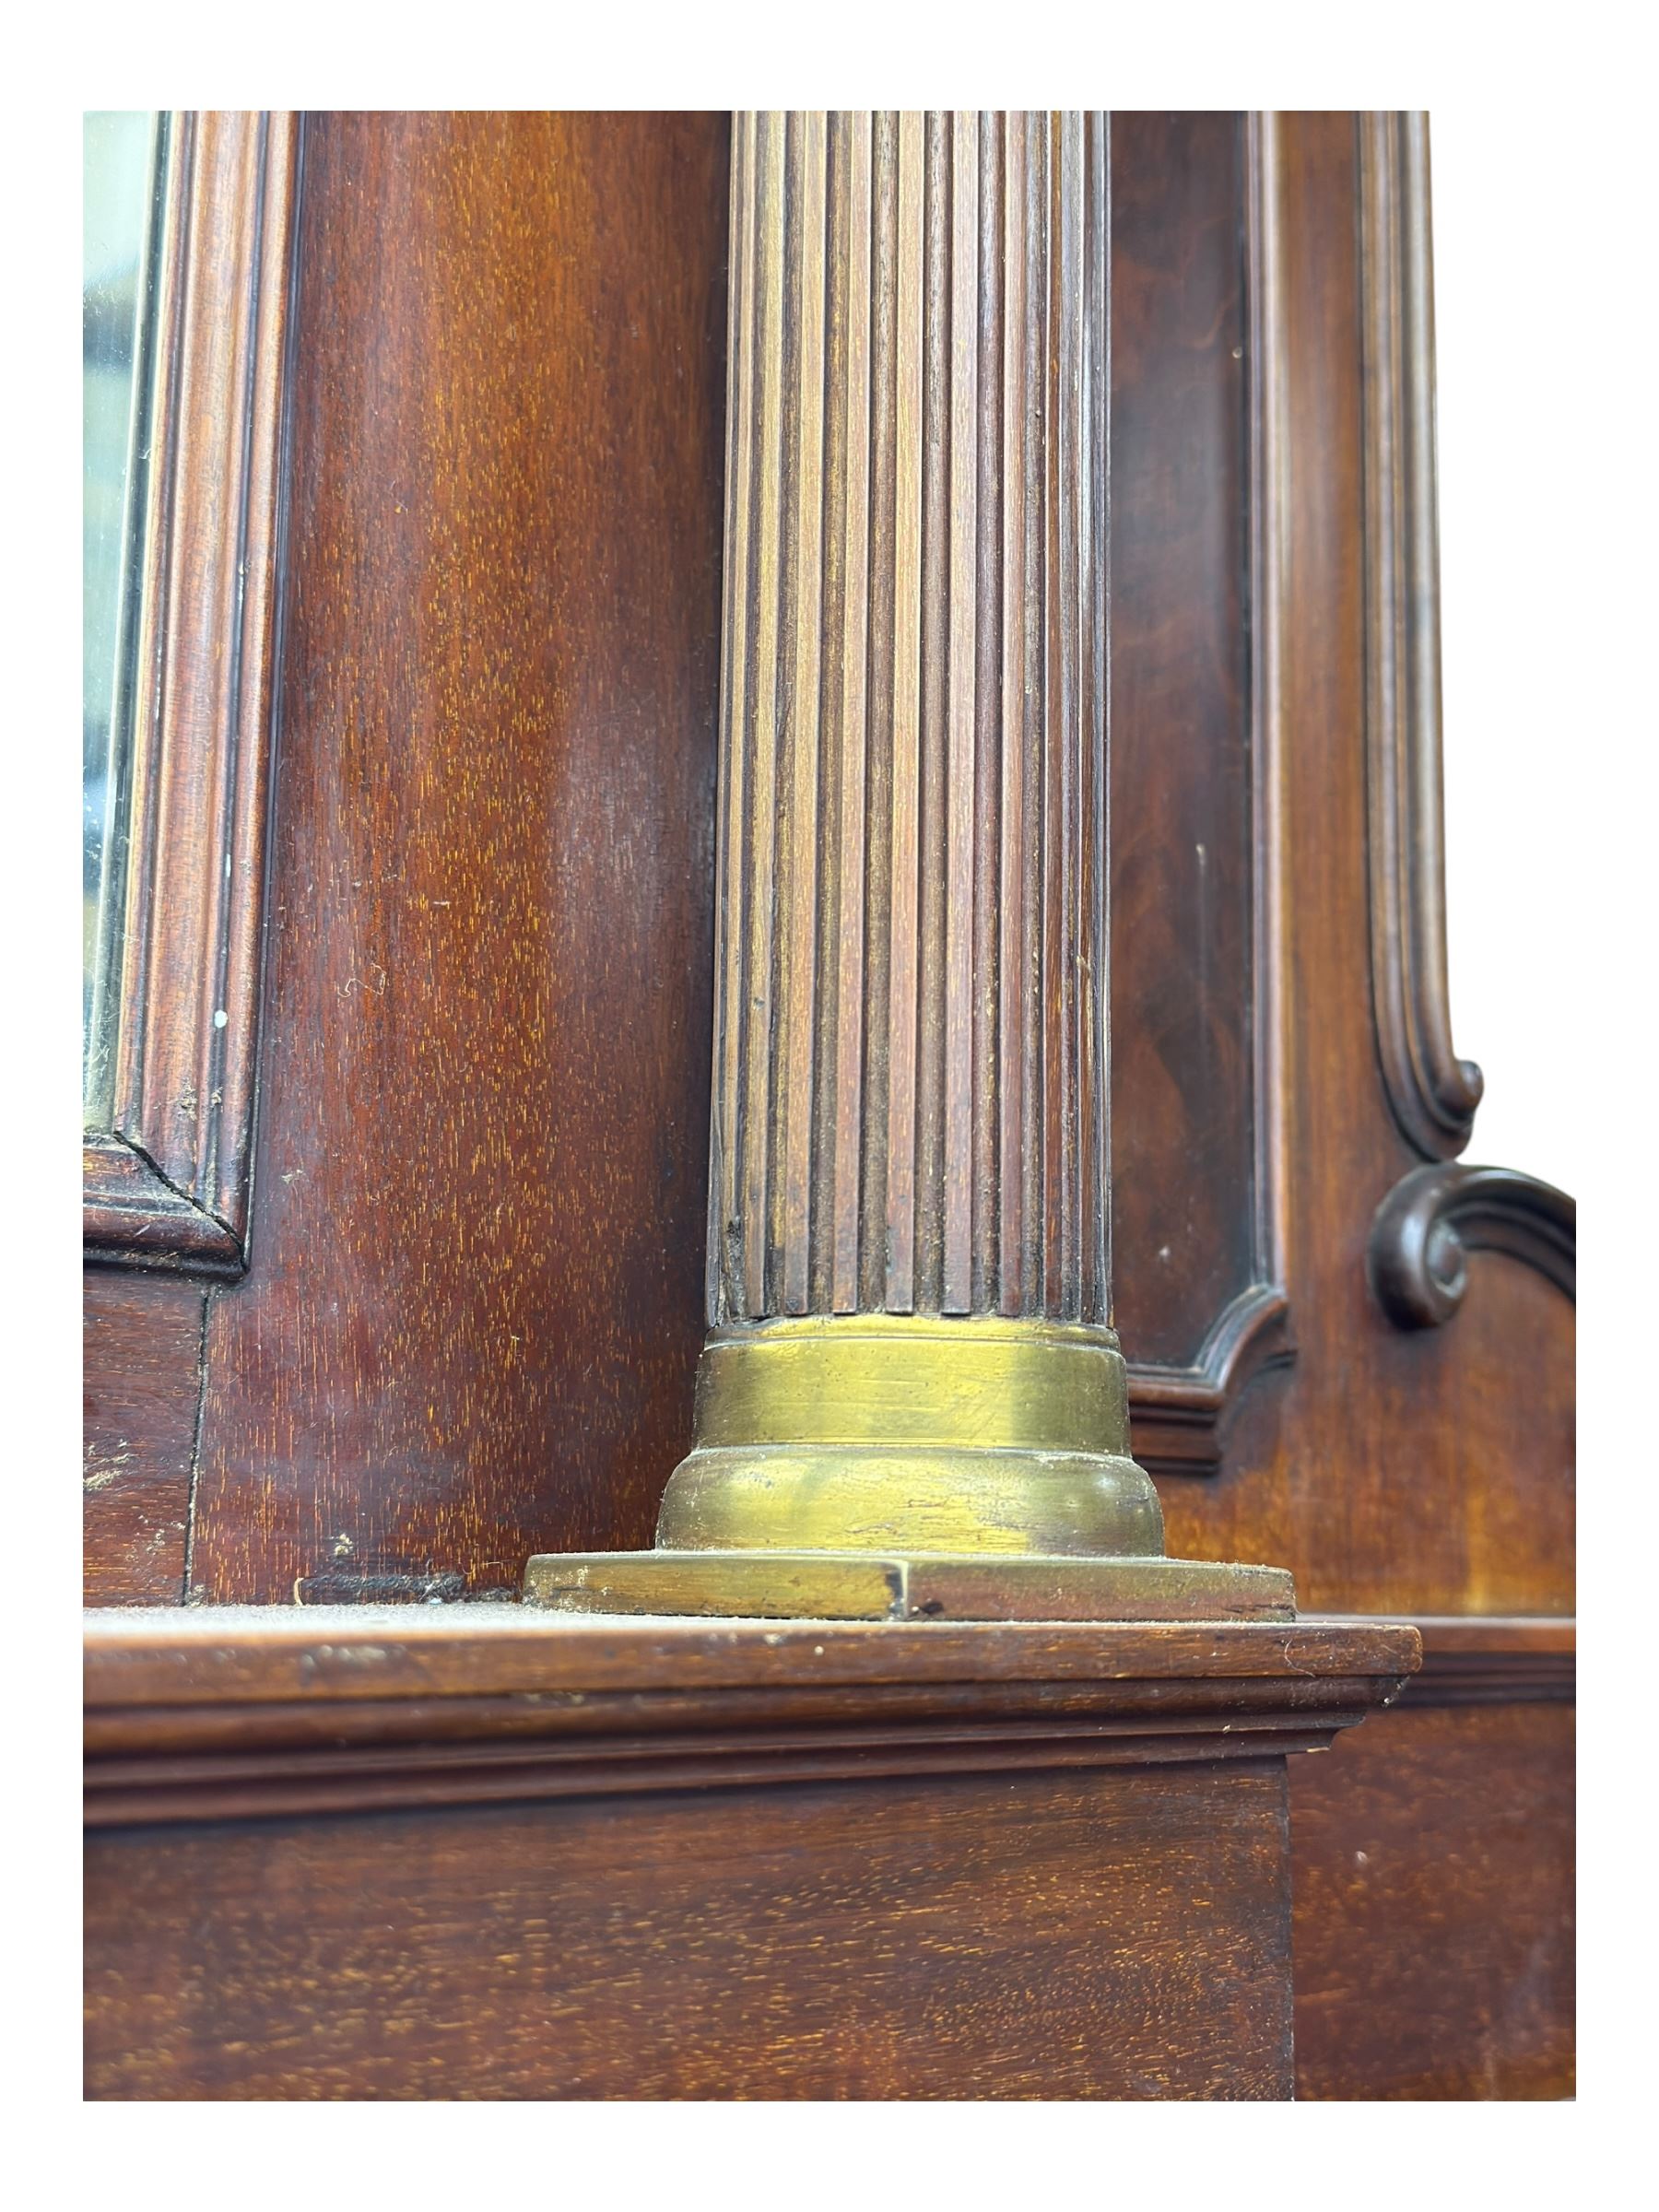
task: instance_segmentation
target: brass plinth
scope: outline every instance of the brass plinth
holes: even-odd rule
[[[1111,1330],[1035,1321],[863,1315],[775,1321],[715,1331],[699,1366],[693,1449],[669,1480],[653,1552],[536,1557],[526,1570],[526,1597],[563,1611],[860,1618],[1009,1619],[1294,1618],[1290,1578],[1280,1571],[1166,1559],[1157,1491],[1129,1453],[1124,1365]]]
[[[1162,1516],[1151,1481],[1128,1455],[1124,1363],[1110,1331],[1036,1323],[875,1315],[782,1321],[713,1333],[699,1364],[693,1450],[668,1482],[658,1524],[658,1547],[688,1550],[773,1550],[1146,1557],[1162,1554]]]

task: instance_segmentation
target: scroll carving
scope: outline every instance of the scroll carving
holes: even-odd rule
[[[1420,113],[1367,112],[1359,118],[1361,217],[1369,871],[1372,994],[1381,1068],[1394,1116],[1407,1141],[1430,1163],[1452,1160],[1467,1145],[1484,1082],[1478,1066],[1454,1054],[1447,1001],[1430,198],[1427,117]],[[1406,1174],[1378,1210],[1367,1258],[1372,1286],[1388,1316],[1402,1328],[1440,1326],[1456,1312],[1466,1289],[1466,1251],[1506,1251],[1574,1295],[1575,1205],[1560,1191],[1511,1170],[1429,1165]]]
[[[1456,1314],[1467,1288],[1466,1253],[1477,1249],[1505,1253],[1541,1273],[1570,1299],[1575,1299],[1575,1201],[1551,1185],[1509,1170],[1430,1163],[1409,1172],[1392,1191],[1374,1218],[1367,1253],[1372,1288],[1390,1318],[1401,1328],[1439,1327]]]

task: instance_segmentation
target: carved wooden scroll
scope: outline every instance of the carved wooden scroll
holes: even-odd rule
[[[1532,1267],[1576,1300],[1576,1205],[1570,1196],[1550,1185],[1513,1171],[1430,1162],[1407,1174],[1391,1192],[1374,1219],[1367,1251],[1372,1288],[1391,1319],[1403,1328],[1440,1327],[1458,1311],[1467,1288],[1466,1253],[1475,1250],[1502,1252]]]
[[[1448,1002],[1444,872],[1433,311],[1428,117],[1420,112],[1366,112],[1359,117],[1366,585],[1366,716],[1372,995],[1380,1064],[1393,1115],[1407,1140],[1430,1164],[1451,1159],[1467,1146],[1484,1083],[1479,1068],[1453,1053]],[[1429,1166],[1407,1172],[1377,1212],[1367,1252],[1371,1281],[1384,1309],[1399,1327],[1438,1326],[1455,1313],[1465,1290],[1465,1248],[1505,1251],[1574,1295],[1576,1220],[1573,1201],[1550,1186],[1511,1170]]]

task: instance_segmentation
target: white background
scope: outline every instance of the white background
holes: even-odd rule
[[[1583,817],[1591,795],[1616,806],[1631,731],[1594,714],[1595,664],[1609,651],[1612,547],[1584,510],[1606,487],[1583,480],[1612,424],[1583,418],[1619,402],[1599,375],[1603,354],[1630,347],[1623,300],[1596,303],[1581,282],[1573,232],[1594,220],[1562,145],[1541,135],[1535,114],[1465,98],[1430,111],[1438,351],[1448,916],[1452,1015],[1457,1051],[1482,1065],[1488,1084],[1466,1159],[1524,1170],[1576,1193],[1599,1123],[1586,1109],[1586,1065],[1599,1048],[1575,999],[1596,956],[1579,901]],[[1630,1043],[1608,1037],[1601,1052],[1622,1054]]]

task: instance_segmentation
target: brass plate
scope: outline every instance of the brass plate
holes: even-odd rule
[[[526,1566],[525,1598],[533,1604],[562,1613],[850,1620],[1058,1621],[1295,1619],[1294,1591],[1290,1573],[1276,1568],[1169,1559],[932,1555],[905,1558],[837,1552],[662,1551],[537,1556]]]

